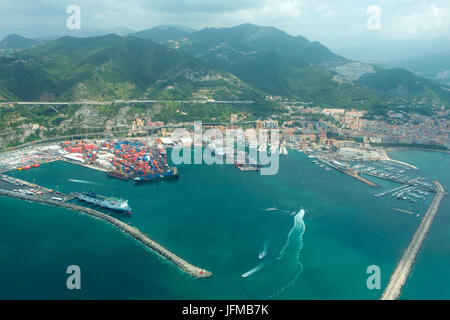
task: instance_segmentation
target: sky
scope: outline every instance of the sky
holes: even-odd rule
[[[66,11],[69,5],[78,5],[81,13],[81,31],[100,30],[113,30],[124,27],[138,31],[162,24],[181,24],[198,29],[209,27],[229,27],[245,23],[274,26],[293,35],[301,35],[315,41],[319,41],[333,49],[363,46],[367,47],[406,41],[424,44],[434,42],[450,42],[450,0],[268,0],[89,0],[0,0],[0,38],[13,32],[32,37],[74,32],[66,28],[66,21],[70,15]]]

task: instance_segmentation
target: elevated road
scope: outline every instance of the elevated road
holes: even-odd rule
[[[438,181],[433,181],[437,188],[436,194],[430,206],[421,223],[415,233],[409,245],[405,251],[392,275],[388,284],[380,300],[394,300],[399,298],[403,285],[405,284],[413,265],[419,251],[425,239],[442,200],[446,194],[443,187]]]
[[[99,101],[83,100],[81,101],[51,101],[47,102],[43,101],[6,101],[0,102],[0,106],[6,106],[11,104],[16,105],[25,105],[29,106],[36,105],[53,106],[57,106],[84,105],[109,105],[119,103],[132,103],[136,104],[141,103],[164,103],[168,102],[185,103],[205,103],[228,104],[251,104],[255,102],[251,100],[238,101],[232,100],[167,100],[125,100],[103,101]]]

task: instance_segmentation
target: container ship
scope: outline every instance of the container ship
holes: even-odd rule
[[[87,192],[78,194],[77,197],[79,200],[83,201],[102,207],[117,211],[123,212],[131,215],[131,208],[128,204],[128,200],[123,200],[118,198],[110,197],[106,197],[98,195],[92,191]]]
[[[152,173],[144,175],[140,175],[134,178],[135,183],[148,183],[161,181],[166,180],[174,179],[179,177],[179,173],[177,167],[173,167],[167,170],[166,170],[162,173]]]
[[[112,171],[108,171],[107,174],[108,176],[124,180],[131,180],[135,178],[135,176],[128,174],[125,173],[119,170],[114,170]]]

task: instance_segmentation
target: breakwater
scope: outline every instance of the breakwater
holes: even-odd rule
[[[405,251],[392,275],[388,284],[380,300],[395,300],[400,296],[402,287],[405,284],[413,265],[419,251],[425,239],[434,218],[434,217],[438,210],[441,202],[443,198],[446,194],[442,186],[438,181],[433,181],[437,188],[437,192],[430,206],[421,223],[415,233],[409,245]]]
[[[41,197],[22,194],[15,192],[0,189],[0,195],[11,197],[24,200],[56,206],[83,213],[110,223],[138,241],[148,248],[157,253],[157,254],[173,263],[183,271],[192,276],[198,278],[206,278],[212,275],[210,271],[200,268],[191,264],[150,238],[150,237],[136,228],[129,225],[115,218],[100,212],[86,207],[60,201],[56,201]]]
[[[335,165],[330,161],[328,161],[322,158],[318,158],[318,160],[319,160],[331,167],[348,175],[354,178],[363,183],[372,187],[379,187],[379,185],[359,175],[357,171],[351,170],[350,168],[346,168],[336,165]]]

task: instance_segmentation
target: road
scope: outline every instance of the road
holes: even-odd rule
[[[30,101],[14,101],[0,102],[0,106],[3,106],[11,104],[20,105],[45,105],[49,106],[56,105],[94,105],[109,105],[117,103],[168,103],[172,102],[179,103],[205,103],[228,104],[251,104],[255,102],[251,100],[241,101],[232,101],[200,100],[125,100],[103,101],[98,101],[84,100],[82,101],[62,101],[58,102]]]
[[[380,300],[394,300],[399,298],[403,285],[405,284],[418,253],[425,239],[442,200],[446,194],[442,186],[438,181],[433,181],[437,188],[436,194],[430,206],[421,223],[415,233],[409,245],[405,251],[402,257],[393,273],[387,286]]]

